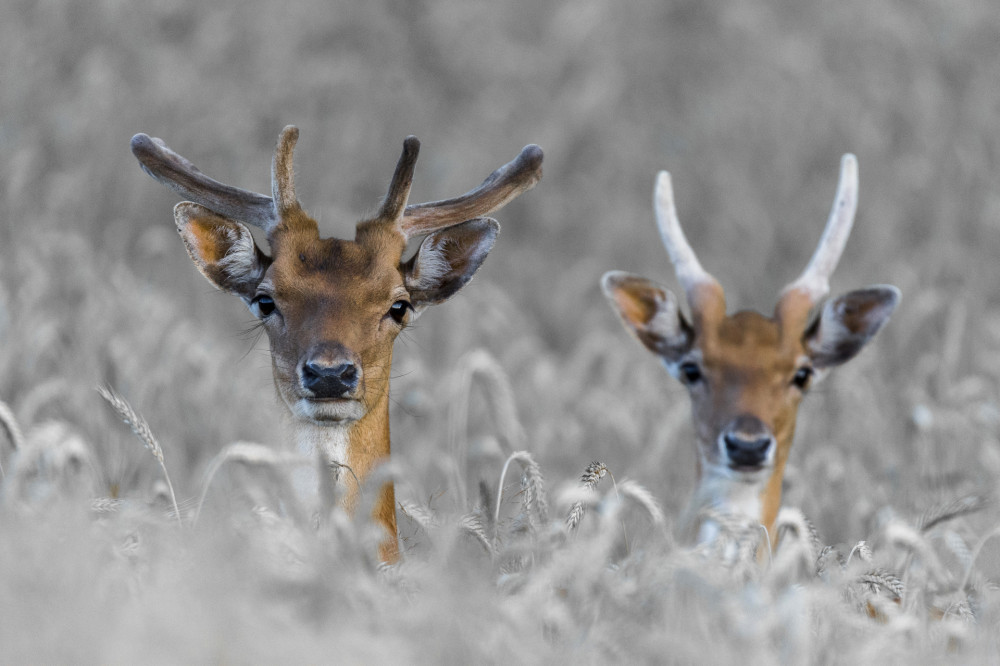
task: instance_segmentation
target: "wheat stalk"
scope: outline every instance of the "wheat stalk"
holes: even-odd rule
[[[905,586],[902,580],[890,571],[883,569],[875,569],[864,574],[858,578],[858,582],[862,584],[870,593],[877,594],[879,589],[884,589],[892,593],[897,600],[901,600],[905,592]]]
[[[459,526],[462,531],[471,536],[483,547],[491,558],[494,556],[494,549],[486,534],[481,517],[473,512],[462,516],[459,522]]]
[[[873,558],[873,554],[869,545],[865,540],[861,540],[853,547],[848,556],[846,564],[849,564],[854,555],[857,554],[860,559],[865,562],[871,562]]]
[[[7,435],[8,440],[15,451],[23,447],[24,443],[23,436],[13,412],[5,402],[0,401],[0,421]],[[5,476],[2,464],[0,464],[0,479]]]
[[[510,464],[516,461],[521,465],[524,472],[525,482],[524,500],[530,521],[531,510],[533,505],[537,512],[539,520],[543,525],[548,519],[548,511],[544,488],[544,480],[539,466],[527,451],[516,451],[509,456],[504,465],[501,473],[494,519],[494,526],[498,531],[500,507],[502,503],[504,488],[504,481]]]
[[[666,524],[665,517],[658,503],[651,493],[642,485],[630,479],[626,479],[618,488],[621,496],[631,500],[643,508],[655,524],[662,527]]]
[[[502,439],[507,445],[505,451],[518,450],[523,447],[527,437],[518,415],[513,389],[506,374],[496,359],[485,350],[476,349],[459,359],[449,384],[455,387],[454,397],[449,403],[448,432],[451,453],[456,475],[455,487],[457,491],[459,506],[465,508],[467,500],[465,485],[461,476],[465,473],[467,456],[466,447],[469,417],[469,402],[472,391],[473,382],[477,377],[481,379],[492,409],[494,420]]]
[[[987,542],[996,537],[1000,537],[1000,527],[997,527],[982,537],[973,550],[972,550],[968,564],[966,566],[959,589],[964,591],[968,585],[972,572],[975,563]]]
[[[979,511],[989,504],[988,498],[977,494],[972,494],[947,503],[937,505],[926,511],[918,522],[917,526],[920,531],[925,532],[944,522],[960,516]]]
[[[128,402],[110,386],[98,386],[97,391],[110,405],[124,422],[141,441],[158,462],[163,472],[169,491],[178,524],[183,527],[180,512],[173,487],[166,467],[162,449],[144,418],[136,412]]]
[[[310,460],[294,452],[276,451],[269,447],[255,443],[241,441],[233,443],[227,446],[214,457],[206,469],[201,493],[193,521],[197,523],[208,491],[218,471],[228,462],[236,462],[248,465],[274,466],[301,464],[310,464]]]
[[[586,467],[581,479],[581,485],[586,489],[590,491],[595,491],[599,482],[608,472],[607,466],[603,463],[598,461],[593,461]],[[576,529],[582,520],[585,513],[585,506],[583,501],[578,501],[573,503],[566,518],[565,524],[567,531],[572,531]]]

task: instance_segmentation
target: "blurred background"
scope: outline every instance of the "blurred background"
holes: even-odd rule
[[[179,496],[198,493],[197,473],[224,444],[240,439],[281,445],[266,341],[242,334],[254,321],[238,298],[217,292],[195,271],[172,227],[173,194],[141,172],[127,145],[136,131],[157,136],[219,181],[266,192],[273,144],[284,124],[298,125],[297,192],[326,235],[352,236],[354,223],[379,204],[406,134],[423,141],[411,201],[460,195],[531,142],[545,149],[544,179],[498,215],[502,236],[473,283],[448,303],[428,312],[395,345],[393,451],[410,478],[397,492],[406,499],[448,497],[448,481],[437,460],[458,447],[497,475],[504,446],[531,450],[550,480],[570,481],[594,458],[651,489],[671,517],[681,511],[692,488],[695,462],[686,392],[623,329],[597,287],[604,271],[621,268],[676,286],[653,220],[651,197],[656,170],[672,171],[680,218],[703,263],[725,286],[731,308],[771,311],[780,288],[802,271],[819,237],[835,192],[841,154],[858,154],[861,186],[857,224],[833,283],[835,293],[879,282],[900,286],[904,299],[893,320],[862,356],[833,375],[804,402],[788,477],[787,503],[803,508],[829,543],[859,539],[883,513],[915,513],[944,496],[995,485],[1000,473],[998,382],[1000,378],[1000,232],[1000,90],[1000,14],[992,3],[868,0],[831,2],[571,1],[400,0],[264,2],[6,0],[0,25],[0,398],[11,405],[25,429],[55,418],[71,425],[99,456],[99,495],[144,496],[158,472],[92,388],[107,382],[126,395],[160,437]],[[510,380],[519,428],[493,420],[497,392],[472,378],[477,350],[486,350]],[[457,399],[467,400],[468,423],[456,425]]]

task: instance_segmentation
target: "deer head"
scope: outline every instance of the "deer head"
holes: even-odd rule
[[[468,283],[494,244],[500,226],[485,216],[534,186],[541,177],[542,149],[526,145],[516,159],[494,172],[477,188],[458,198],[421,204],[407,204],[420,143],[415,137],[407,137],[384,201],[375,217],[358,223],[354,240],[320,238],[317,223],[304,210],[295,196],[292,157],[299,130],[290,125],[281,132],[271,166],[271,197],[218,183],[158,140],[141,133],[132,138],[131,149],[147,173],[189,200],[174,207],[175,225],[195,266],[215,287],[238,295],[260,321],[269,338],[275,386],[301,441],[324,450],[333,461],[345,464],[362,480],[375,464],[389,454],[387,394],[393,342],[403,328],[428,306],[443,302]],[[391,495],[375,510],[395,540],[394,506]],[[265,231],[271,254],[258,247],[245,222]],[[413,258],[402,259],[409,239],[425,236]]]
[[[780,503],[782,478],[793,438],[798,406],[808,389],[834,367],[853,358],[889,318],[901,297],[896,287],[881,285],[850,292],[824,304],[817,315],[813,313],[829,292],[829,280],[839,260],[852,227],[857,204],[858,179],[856,158],[850,154],[843,156],[838,190],[830,218],[816,251],[804,272],[783,290],[771,318],[748,310],[727,315],[723,287],[702,267],[686,239],[677,218],[669,173],[659,173],[653,201],[661,235],[688,303],[691,317],[684,316],[672,292],[640,276],[610,271],[601,279],[604,292],[628,329],[646,347],[661,358],[669,372],[690,390],[699,464],[692,514],[703,508],[750,518],[765,526],[771,539]],[[701,539],[712,537],[703,527]]]

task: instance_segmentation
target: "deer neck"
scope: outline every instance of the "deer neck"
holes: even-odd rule
[[[329,469],[335,482],[340,505],[350,514],[354,513],[361,501],[366,479],[377,465],[388,461],[390,454],[389,409],[388,391],[382,391],[379,397],[361,419],[342,426],[321,426],[295,419],[289,419],[289,430],[296,449],[304,455],[320,456],[320,469]],[[394,488],[391,480],[380,487],[372,509],[372,516],[388,533],[378,548],[381,561],[393,562],[398,559],[398,549],[395,511]]]

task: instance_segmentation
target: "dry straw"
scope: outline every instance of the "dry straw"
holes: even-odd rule
[[[105,399],[157,460],[164,474],[178,524],[182,527],[181,517],[174,490],[166,467],[162,449],[144,418],[134,410],[126,400],[109,386],[99,386],[96,391]]]

